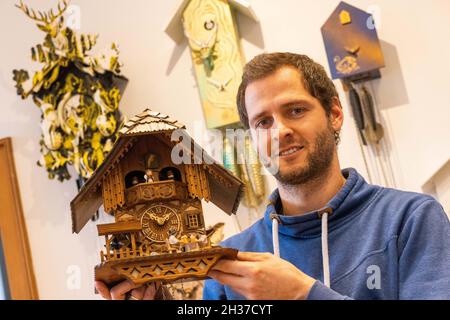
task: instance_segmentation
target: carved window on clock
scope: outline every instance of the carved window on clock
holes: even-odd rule
[[[200,220],[199,213],[197,212],[193,212],[187,214],[188,229],[197,229],[199,228],[201,223]]]
[[[125,186],[127,189],[141,183],[145,183],[146,181],[145,176],[145,172],[143,171],[135,170],[137,171],[132,171],[128,173],[125,177]]]
[[[159,178],[161,181],[165,180],[169,180],[182,181],[181,176],[180,170],[174,167],[166,167],[162,169],[159,174]]]

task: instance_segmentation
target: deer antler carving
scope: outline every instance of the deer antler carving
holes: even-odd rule
[[[54,22],[58,18],[63,15],[67,8],[68,8],[69,0],[62,0],[58,2],[58,10],[55,14],[52,9],[47,12],[42,12],[40,11],[36,14],[35,10],[31,8],[31,9],[20,0],[21,3],[14,5],[21,10],[30,18],[38,22],[41,22],[48,25]]]

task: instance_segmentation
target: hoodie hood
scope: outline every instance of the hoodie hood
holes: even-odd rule
[[[361,175],[353,168],[346,168],[341,171],[346,181],[344,185],[340,190],[327,204],[324,208],[297,216],[286,216],[282,214],[282,207],[278,189],[275,189],[273,193],[269,196],[269,202],[264,215],[264,222],[268,227],[272,227],[271,215],[276,215],[280,223],[277,231],[281,234],[294,237],[304,238],[317,237],[321,235],[321,212],[327,208],[332,209],[328,219],[328,228],[330,232],[342,223],[357,216],[364,208],[369,199],[374,196],[381,187],[371,188],[363,188],[367,183]]]

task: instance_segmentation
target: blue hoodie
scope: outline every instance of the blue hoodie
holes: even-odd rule
[[[223,242],[222,246],[235,248],[241,251],[262,252],[273,252],[271,213],[280,220],[278,233],[280,256],[293,264],[305,273],[317,280],[309,292],[308,299],[450,299],[450,223],[441,205],[431,197],[423,194],[401,191],[368,184],[353,168],[342,170],[346,183],[327,205],[331,212],[328,218],[328,227],[322,235],[321,228],[321,220],[317,211],[297,216],[285,216],[281,214],[281,205],[277,189],[271,194],[264,217],[247,229]],[[235,292],[211,279],[206,281],[203,295],[203,299],[245,299]],[[328,236],[328,252],[330,276],[330,287],[323,285],[323,249],[321,243],[321,236]]]

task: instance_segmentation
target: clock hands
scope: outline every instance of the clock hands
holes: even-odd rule
[[[164,220],[164,223],[169,220],[171,214],[169,213],[168,213],[163,217],[160,218]]]
[[[220,82],[210,78],[205,79],[210,83],[216,87],[217,87],[219,92],[225,92],[226,90],[227,85],[233,80],[233,77],[229,77],[225,82]],[[234,108],[233,107],[228,105],[224,106],[219,103],[215,103],[215,108],[228,109]]]
[[[151,213],[149,214],[149,218],[157,222],[157,224],[161,226],[164,225],[167,220],[169,220],[170,217],[170,213],[168,213],[163,216],[156,216],[155,214]]]
[[[223,83],[221,83],[210,78],[209,78],[206,80],[215,86],[220,90],[218,91],[225,91],[225,88],[232,79],[232,77],[231,76],[228,80]]]
[[[356,45],[352,47],[347,47],[347,46],[343,48],[348,52],[348,53],[354,56],[358,56],[357,55],[360,49],[360,46],[358,45]]]

